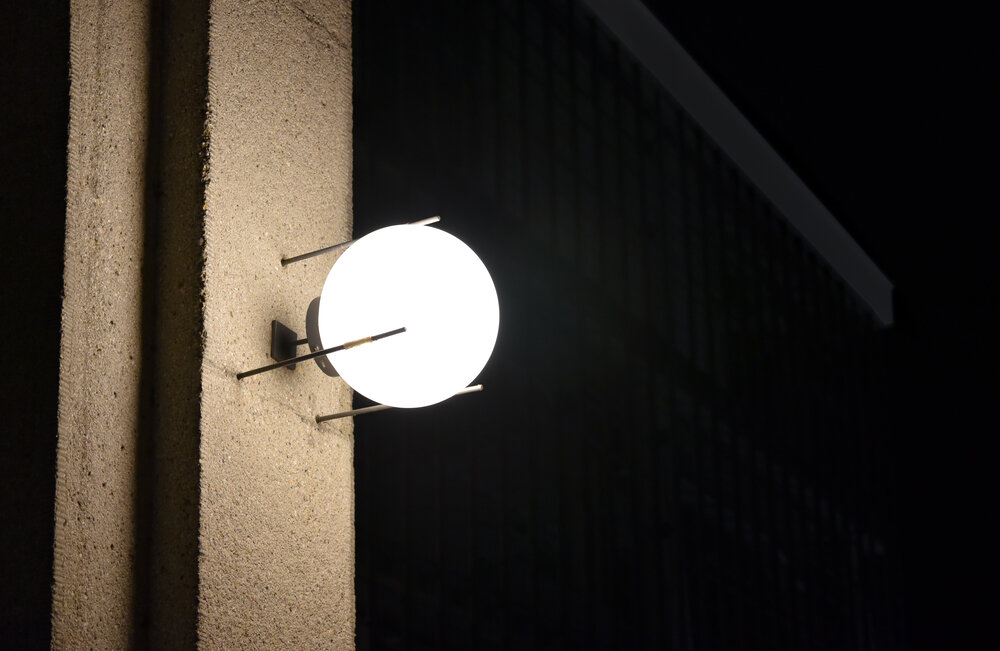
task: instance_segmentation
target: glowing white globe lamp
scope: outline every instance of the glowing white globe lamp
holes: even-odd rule
[[[499,324],[499,307],[496,289],[486,268],[474,252],[459,239],[437,228],[414,225],[399,225],[380,229],[353,242],[332,267],[322,290],[318,315],[319,335],[324,344],[359,340],[371,335],[405,327],[406,331],[371,345],[355,346],[329,354],[329,360],[346,383],[367,398],[387,406],[411,408],[437,404],[466,388],[483,369],[495,345]]]
[[[447,232],[425,226],[440,219],[433,217],[417,222],[384,228],[354,240],[280,260],[283,266],[334,251],[344,251],[326,277],[321,296],[311,303],[306,314],[307,339],[300,339],[295,331],[276,320],[271,322],[271,356],[275,363],[235,374],[238,380],[280,368],[294,369],[297,363],[312,359],[328,375],[341,377],[351,388],[379,404],[315,418],[319,422],[396,407],[411,408],[432,405],[452,396],[482,390],[482,385],[468,386],[484,368],[495,346],[499,325],[499,303],[493,282],[483,263],[469,247]],[[307,343],[311,352],[299,356],[295,349]]]

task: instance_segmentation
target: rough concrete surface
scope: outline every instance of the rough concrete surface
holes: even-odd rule
[[[200,0],[129,2],[75,0],[71,7],[71,87],[64,287],[61,348],[52,636],[56,648],[301,648],[348,648],[354,645],[353,434],[350,421],[316,425],[314,415],[349,408],[350,390],[311,364],[237,381],[236,372],[267,363],[269,324],[275,317],[304,334],[305,308],[318,293],[334,258],[319,258],[282,269],[279,258],[351,237],[351,68],[349,3],[306,0],[271,3]]]
[[[349,2],[258,3],[213,0],[210,10],[205,233],[204,359],[202,369],[199,598],[199,644],[209,648],[352,648],[354,643],[353,434],[350,420],[316,425],[314,415],[348,408],[351,393],[340,380],[327,377],[311,362],[237,381],[235,373],[268,363],[269,323],[276,318],[304,335],[304,317],[309,301],[318,295],[332,259],[321,257],[282,268],[280,258],[350,238],[352,142],[350,13]]]
[[[122,648],[128,645],[132,623],[136,434],[140,401],[141,300],[145,179],[142,166],[146,152],[147,8],[144,2],[112,1],[71,3],[71,75],[63,313],[62,325],[56,486],[52,642],[55,648]]]

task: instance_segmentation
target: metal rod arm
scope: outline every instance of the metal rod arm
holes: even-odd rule
[[[389,405],[377,404],[372,406],[360,408],[328,415],[316,416],[316,422],[320,423],[335,419],[381,411],[395,408]],[[452,397],[480,391],[483,391],[483,384],[477,384],[466,388],[455,393]]]
[[[273,370],[318,357],[322,355],[329,354],[367,343],[373,342],[391,336],[402,333],[406,331],[405,326],[391,331],[389,331],[329,348],[317,351],[271,364],[266,366],[239,373],[235,376],[240,379],[268,371]]]
[[[372,406],[350,410],[351,411],[342,412],[329,415],[320,416],[316,416],[316,422],[320,423],[335,419],[375,412],[391,409],[395,408],[389,405],[377,404]]]
[[[287,258],[281,258],[281,264],[283,266],[327,253],[346,249],[357,240],[352,240],[326,247],[310,252]],[[440,215],[428,218],[407,224],[409,225],[426,225],[440,221]]]
[[[288,258],[281,258],[281,265],[285,266],[292,263],[304,260],[330,252],[332,252],[348,248],[355,240],[352,240],[320,249]]]

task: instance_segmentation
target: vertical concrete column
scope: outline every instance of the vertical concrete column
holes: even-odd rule
[[[199,593],[198,630],[200,643],[207,648],[351,648],[354,642],[353,434],[349,420],[317,425],[313,416],[348,407],[351,394],[341,381],[326,376],[311,362],[237,381],[236,372],[267,364],[270,320],[277,319],[304,335],[305,313],[310,300],[318,295],[333,258],[321,257],[282,268],[280,258],[351,238],[352,100],[349,2],[345,0],[253,2],[213,0],[210,9],[207,136],[204,299],[205,344],[202,370]]]
[[[294,2],[73,0],[71,7],[71,88],[64,288],[61,351],[52,628],[56,648],[192,647],[351,648],[354,636],[353,433],[350,421],[317,425],[313,416],[349,407],[348,387],[309,364],[238,381],[235,373],[267,362],[270,320],[276,318],[303,333],[306,308],[320,289],[334,258],[317,258],[282,269],[279,258],[351,238],[351,80],[349,2]]]
[[[53,646],[57,648],[125,648],[132,632],[136,441],[140,398],[142,282],[148,52],[148,3],[109,0],[102,2],[73,1],[71,15],[71,70],[64,284],[61,343],[54,552]]]

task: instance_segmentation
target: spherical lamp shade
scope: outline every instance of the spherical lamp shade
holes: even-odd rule
[[[405,327],[406,332],[328,355],[330,360],[345,382],[372,401],[395,407],[421,407],[441,402],[467,386],[482,371],[494,348],[499,326],[499,307],[496,291],[488,271],[473,251],[456,237],[429,226],[401,225],[380,229],[355,241],[340,257],[327,276],[321,296],[318,317],[319,333],[325,347]]]

